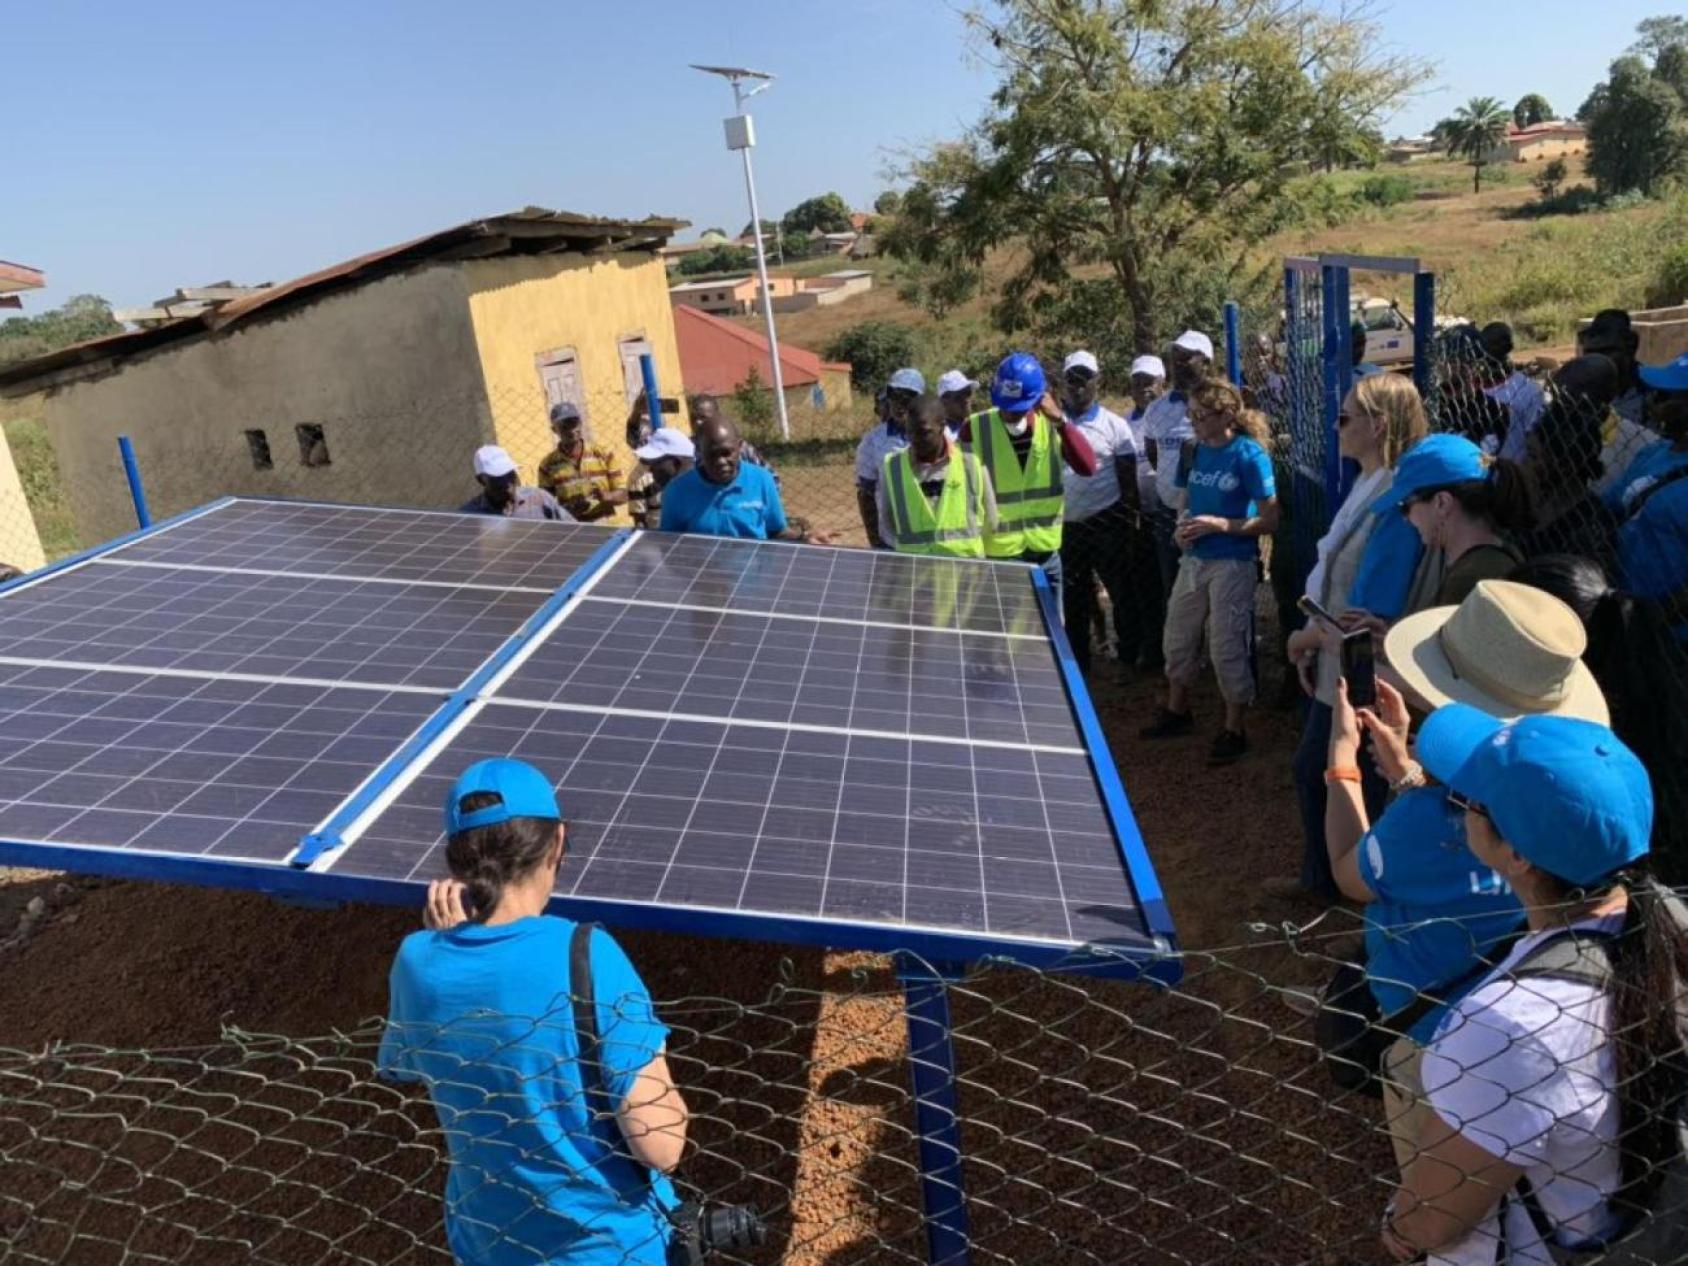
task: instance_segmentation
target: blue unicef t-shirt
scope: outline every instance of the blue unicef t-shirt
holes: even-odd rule
[[[588,1117],[571,1004],[570,944],[574,923],[543,915],[496,926],[465,924],[449,931],[418,931],[402,942],[390,973],[390,1017],[377,1060],[381,1076],[426,1084],[451,1151],[444,1222],[456,1260],[492,1266],[658,1266],[666,1261],[667,1209],[677,1203],[667,1179],[613,1153],[618,1126]],[[601,930],[593,935],[591,951],[601,1062],[610,1099],[619,1106],[642,1069],[663,1049],[669,1031],[656,1017],[643,982],[617,943]]]
[[[761,540],[773,538],[786,530],[787,524],[777,484],[767,469],[741,460],[738,475],[727,485],[710,484],[695,467],[674,479],[663,491],[660,528],[665,531]]]
[[[1241,434],[1219,449],[1198,443],[1188,476],[1178,481],[1178,486],[1187,489],[1187,510],[1191,517],[1208,515],[1231,519],[1249,518],[1252,504],[1276,495],[1274,474],[1269,456],[1258,443]],[[1257,538],[1214,533],[1195,540],[1188,552],[1200,559],[1255,559],[1258,554]]]
[[[1409,1005],[1421,989],[1433,993],[1471,973],[1487,950],[1522,925],[1522,906],[1504,881],[1472,854],[1465,840],[1463,814],[1448,802],[1444,788],[1427,787],[1400,794],[1361,841],[1357,860],[1360,874],[1377,899],[1365,907],[1368,983],[1385,1017]],[[1427,1044],[1447,1005],[1438,1005],[1408,1031],[1415,1040]]]
[[[1616,549],[1622,584],[1634,594],[1659,600],[1688,584],[1688,478],[1678,479],[1647,498],[1637,514],[1630,509],[1647,490],[1672,471],[1688,465],[1688,451],[1678,450],[1670,441],[1662,441],[1641,450],[1606,495],[1607,505],[1619,518]],[[1679,640],[1688,640],[1688,622],[1674,629]]]

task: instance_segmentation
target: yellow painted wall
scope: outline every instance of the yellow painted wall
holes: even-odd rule
[[[41,539],[30,508],[26,501],[4,428],[0,426],[0,562],[28,571],[41,567],[46,561]]]
[[[159,518],[232,492],[438,508],[456,506],[474,494],[471,453],[492,434],[459,264],[440,264],[358,286],[280,315],[127,362],[101,377],[72,380],[47,392],[43,414],[82,544],[97,543],[135,527],[115,443],[120,433],[133,436],[153,515]],[[322,425],[332,464],[305,466],[294,427],[299,424]],[[261,428],[268,439],[274,469],[256,470],[244,431]]]
[[[662,395],[681,396],[681,374],[665,267],[656,254],[629,253],[599,256],[572,254],[508,257],[471,261],[461,265],[468,280],[469,306],[497,442],[508,449],[528,482],[554,443],[548,420],[548,407],[536,359],[542,353],[572,346],[579,363],[590,439],[621,455],[624,475],[634,462],[625,445],[624,425],[629,410],[618,343],[625,338],[644,337],[651,345]]]

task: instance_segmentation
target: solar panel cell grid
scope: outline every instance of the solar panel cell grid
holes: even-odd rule
[[[1073,745],[1075,738],[1071,715],[1050,648],[1044,641],[689,609],[629,606],[594,598],[583,603],[547,638],[499,692],[503,697],[618,710],[636,710],[1018,743]]]
[[[353,847],[331,863],[335,873],[424,879],[443,872],[440,808],[455,773],[472,760],[508,754],[529,761],[556,778],[572,834],[558,893],[583,899],[713,908],[719,911],[947,929],[956,932],[1066,943],[1141,938],[1141,924],[1084,756],[714,723],[531,709],[493,703],[485,707]]]
[[[165,569],[96,562],[11,594],[0,605],[0,647],[6,657],[272,676],[296,676],[451,690],[465,679],[543,602],[543,595],[436,586],[287,577],[239,572]]]
[[[1042,639],[1045,633],[1025,567],[1015,564],[987,565],[872,551],[791,547],[705,537],[646,535],[639,539],[595,591],[599,597],[828,618],[1014,634]]]
[[[303,574],[343,575],[429,582],[535,588],[550,591],[563,584],[612,533],[613,528],[504,519],[496,517],[262,501],[238,501],[120,548],[111,557],[123,561],[172,562],[235,570],[257,568]]]
[[[300,836],[331,812],[441,701],[433,695],[43,667],[4,666],[0,668],[0,838],[282,862],[292,852]]]

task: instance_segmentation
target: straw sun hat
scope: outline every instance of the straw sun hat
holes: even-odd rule
[[[1580,657],[1586,648],[1586,633],[1576,614],[1564,602],[1532,586],[1504,580],[1486,580],[1479,583],[1459,606],[1427,609],[1404,618],[1391,629],[1384,644],[1389,664],[1408,687],[1434,708],[1453,702],[1468,703],[1495,717],[1510,718],[1528,715],[1561,715],[1609,724],[1609,711],[1602,692]]]

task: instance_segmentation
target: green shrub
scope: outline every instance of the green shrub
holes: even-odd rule
[[[825,360],[851,364],[851,384],[858,390],[876,391],[896,369],[914,364],[916,360],[915,340],[908,326],[888,321],[867,321],[851,326],[830,341],[823,350]]]
[[[1369,176],[1359,187],[1359,197],[1364,203],[1378,207],[1386,207],[1413,200],[1416,190],[1414,183],[1406,177],[1398,174]]]
[[[45,427],[36,418],[17,418],[4,422],[5,441],[9,445],[27,505],[49,560],[74,552],[80,545],[74,518],[65,497],[57,460]]]
[[[1659,262],[1646,291],[1645,301],[1648,308],[1668,307],[1688,303],[1688,243],[1678,243]]]

